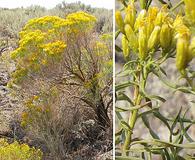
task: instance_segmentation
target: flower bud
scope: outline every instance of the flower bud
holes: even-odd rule
[[[163,26],[162,25],[165,19],[168,14],[166,11],[167,7],[165,4],[161,9],[159,13],[157,15],[155,21],[155,25]]]
[[[184,37],[179,37],[177,40],[177,47],[176,52],[177,50],[176,57],[176,66],[179,71],[181,71],[186,68],[188,61],[187,63],[188,49],[189,43],[188,38]]]
[[[167,25],[169,24],[163,24],[160,32],[160,44],[163,49],[168,49],[170,47],[172,39],[172,33],[171,28]]]
[[[173,28],[176,29],[183,25],[184,24],[183,21],[183,17],[179,16],[180,15],[177,15],[173,23]]]
[[[125,24],[130,24],[133,29],[134,27],[134,25],[136,16],[136,12],[134,4],[130,5],[129,4],[125,10],[126,13],[125,18],[124,20]]]
[[[157,15],[157,16],[155,20],[155,25],[157,25],[161,26],[162,24],[163,16],[162,12],[159,12]]]
[[[139,35],[138,39],[139,45],[139,58],[143,60],[146,58],[147,54],[147,38],[146,31],[145,27],[141,27],[139,30]]]
[[[165,18],[165,13],[161,12],[160,11],[157,15],[156,19],[155,20],[155,25],[162,26],[164,18]]]
[[[156,26],[150,36],[148,42],[148,49],[150,50],[154,48],[155,46],[156,48],[156,46],[159,42],[159,37],[160,29],[162,29],[158,26]]]
[[[146,32],[148,40],[150,36],[153,31],[155,26],[154,25],[153,23],[149,22],[148,24],[147,22],[147,27]]]
[[[129,44],[128,46],[128,41],[125,35],[123,35],[122,38],[122,47],[124,59],[127,60],[129,59],[130,51]]]
[[[140,28],[138,27],[141,27],[142,23],[143,23],[146,16],[146,10],[141,10],[141,11],[136,19],[135,23],[134,28],[136,31]]]
[[[138,48],[138,44],[137,37],[132,28],[129,24],[126,24],[125,27],[125,33],[127,38],[129,42],[129,44],[132,50],[133,48],[134,52],[136,52]]]
[[[151,34],[154,29],[155,25],[154,24],[158,11],[158,8],[156,7],[150,7],[148,10],[148,15],[146,19],[147,27],[147,37],[149,38]]]
[[[124,25],[125,25],[120,11],[116,11],[115,16],[116,20],[116,24],[117,24],[121,32],[124,33]]]
[[[159,11],[159,8],[155,7],[150,7],[148,10],[148,17],[150,21],[150,22],[154,22],[156,18]]]

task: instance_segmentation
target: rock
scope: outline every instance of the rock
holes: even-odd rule
[[[98,156],[96,160],[112,160],[113,158],[113,150],[110,151],[105,153]]]

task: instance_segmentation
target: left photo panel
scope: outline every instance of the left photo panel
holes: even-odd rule
[[[11,0],[1,0],[0,3],[0,160],[112,160],[113,154],[113,16],[114,0],[98,0],[94,1],[88,0],[65,0],[67,1],[57,0],[50,1],[42,0],[21,0],[17,1]]]

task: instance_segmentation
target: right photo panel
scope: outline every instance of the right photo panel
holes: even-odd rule
[[[115,160],[191,160],[195,159],[195,68],[195,0],[116,0],[115,4],[115,102]]]

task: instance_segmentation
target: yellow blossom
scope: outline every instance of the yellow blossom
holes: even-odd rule
[[[150,50],[156,47],[159,41],[159,37],[160,31],[161,28],[158,26],[156,26],[152,32],[149,38],[148,43],[148,49]]]
[[[125,14],[126,13],[124,21],[126,24],[130,24],[133,29],[134,27],[134,25],[136,17],[136,12],[135,8],[134,3],[130,4],[129,4],[125,10]]]
[[[143,27],[140,27],[139,32],[139,39],[138,37],[139,45],[139,58],[143,60],[144,59],[146,58],[147,54],[147,49],[148,51],[147,46],[147,40],[146,29],[143,25]]]
[[[130,50],[129,46],[128,41],[125,35],[123,35],[122,38],[122,46],[124,59],[127,60],[129,59],[130,51]]]
[[[116,23],[118,26],[121,32],[124,33],[124,25],[125,25],[120,11],[116,11],[115,13]]]

